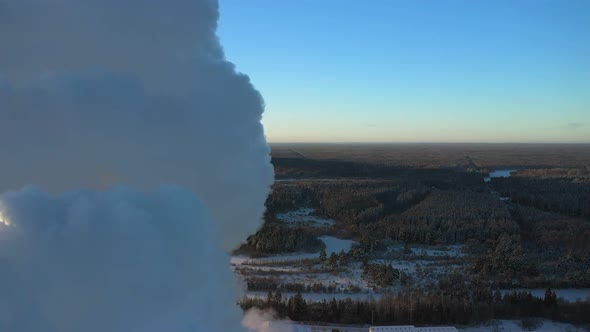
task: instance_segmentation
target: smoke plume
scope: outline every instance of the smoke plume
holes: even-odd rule
[[[273,176],[268,147],[260,121],[264,107],[260,94],[254,89],[247,76],[238,73],[224,55],[215,33],[219,7],[214,0],[83,0],[0,0],[0,150],[3,154],[0,171],[0,215],[0,330],[18,332],[99,332],[240,330],[240,319],[226,253],[258,227]]]
[[[148,189],[163,183],[174,183],[190,188],[204,201],[214,219],[223,229],[225,248],[229,249],[257,228],[272,175],[267,146],[260,121],[264,103],[247,76],[236,73],[233,65],[225,60],[215,32],[218,13],[217,2],[208,0],[175,0],[162,2],[158,0],[77,0],[33,1],[1,0],[0,5],[0,72],[5,78],[0,91],[0,149],[3,153],[0,189],[16,189],[31,183],[53,191],[81,188],[107,188],[117,182]]]
[[[245,312],[244,317],[242,320],[242,324],[248,331],[257,332],[295,332],[292,326],[286,323],[287,321],[282,321],[278,319],[276,313],[272,309],[268,310],[263,310],[256,308],[252,308]]]

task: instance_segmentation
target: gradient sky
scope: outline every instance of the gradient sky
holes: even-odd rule
[[[229,60],[237,64],[237,68],[249,75],[266,100],[267,109],[263,120],[268,139],[274,142],[590,142],[590,1],[544,0],[435,1],[395,0],[221,0],[220,38]]]

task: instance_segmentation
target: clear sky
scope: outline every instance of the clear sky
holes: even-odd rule
[[[229,60],[237,64],[237,69],[248,74],[265,99],[267,107],[263,121],[268,139],[274,142],[590,142],[590,1],[548,0],[366,0],[221,0],[221,14],[219,34]]]

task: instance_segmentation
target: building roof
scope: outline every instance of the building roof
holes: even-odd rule
[[[457,332],[458,330],[454,327],[447,326],[433,327],[417,327],[410,325],[406,325],[404,326],[375,326],[370,328],[369,332]]]
[[[425,327],[416,327],[412,325],[394,326],[374,326],[369,328],[365,327],[351,326],[343,326],[325,325],[321,326],[317,325],[307,325],[284,321],[273,321],[271,322],[265,322],[266,330],[270,332],[282,332],[286,331],[295,332],[330,332],[334,330],[337,330],[341,332],[457,332],[458,330],[454,327],[447,326]]]

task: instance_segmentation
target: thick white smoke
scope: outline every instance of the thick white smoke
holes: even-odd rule
[[[99,332],[239,330],[239,320],[226,253],[258,227],[273,174],[261,121],[264,101],[245,75],[236,73],[233,65],[225,59],[215,33],[218,15],[217,1],[207,0],[50,0],[0,0],[0,181],[0,201],[0,330],[16,332]],[[30,183],[42,189],[20,188]]]
[[[219,243],[219,235],[207,215],[204,208],[191,192],[178,188],[167,187],[150,194],[128,188],[120,187],[104,192],[78,191],[53,196],[31,186],[16,192],[6,193],[0,196],[2,207],[2,220],[9,225],[0,228],[0,331],[53,332],[81,331],[90,332],[124,332],[205,331],[216,329],[220,331],[238,331],[241,314],[230,289],[233,281],[231,273],[227,268],[227,257]]]
[[[224,246],[228,250],[257,228],[272,176],[269,153],[260,121],[263,110],[263,101],[246,76],[236,73],[232,64],[224,60],[215,32],[218,13],[217,1],[205,0],[50,0],[0,0],[0,77],[6,77],[0,87],[0,150],[2,154],[0,189],[16,189],[31,183],[53,191],[81,188],[106,188],[113,184],[122,183],[148,189],[163,183],[175,183],[192,189],[206,204],[215,220],[223,228]]]

